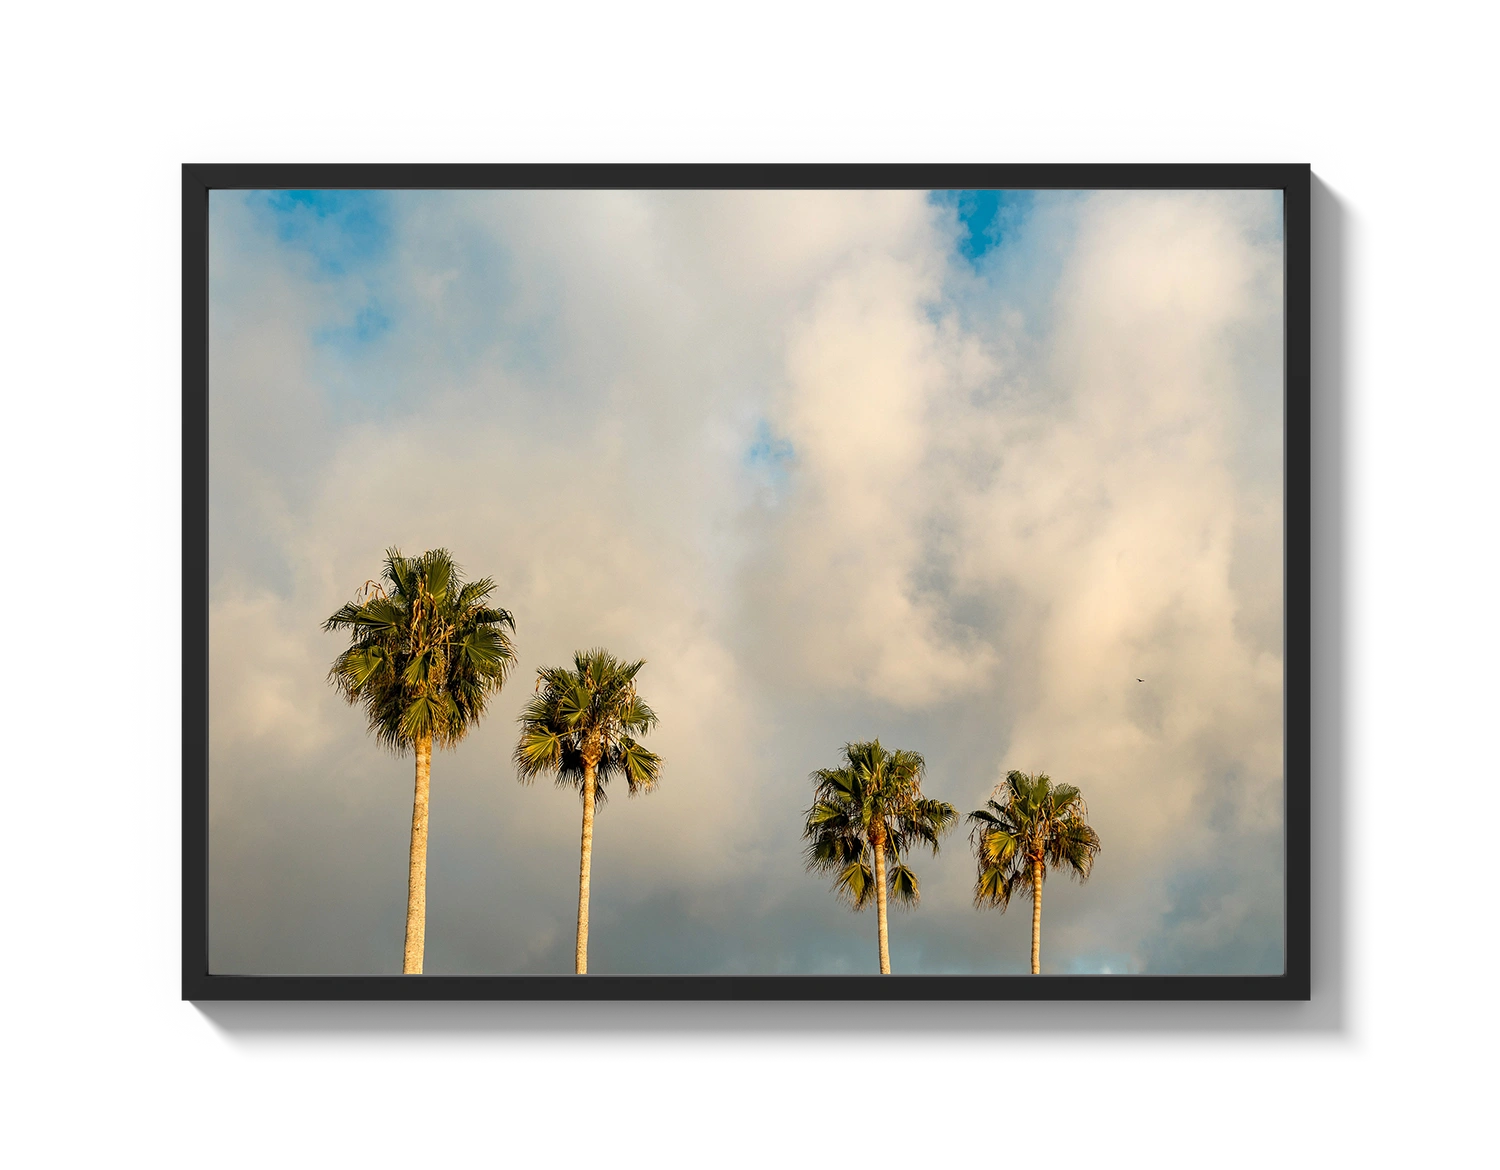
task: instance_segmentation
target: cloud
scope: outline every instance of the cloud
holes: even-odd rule
[[[379,234],[357,217],[346,244],[333,214],[287,236],[253,194],[215,193],[212,209],[212,962],[216,971],[398,970],[411,764],[379,752],[323,680],[337,643],[318,624],[377,570],[382,549],[447,546],[516,613],[522,666],[472,739],[434,762],[428,971],[567,970],[576,879],[578,805],[572,794],[517,784],[508,762],[516,714],[534,670],[596,643],[647,662],[641,686],[664,720],[651,739],[668,768],[651,797],[613,799],[599,818],[591,970],[866,970],[874,921],[846,913],[801,866],[798,833],[811,769],[832,762],[844,740],[874,736],[927,754],[934,793],[972,809],[1007,767],[1039,768],[1082,785],[1106,847],[1093,883],[1048,885],[1044,953],[1050,969],[1271,970],[1280,964],[1280,208],[1259,193],[1042,193],[1013,205],[977,255],[953,205],[916,192],[402,193],[380,200]],[[968,906],[972,864],[958,835],[923,864],[924,906],[892,924],[897,970],[1023,970],[1025,915],[980,915]],[[356,322],[374,304],[385,326],[360,333]]]

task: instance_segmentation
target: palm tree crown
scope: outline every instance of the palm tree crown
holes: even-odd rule
[[[1030,892],[1037,877],[1036,863],[1067,870],[1076,880],[1087,880],[1100,845],[1098,834],[1086,823],[1087,809],[1077,786],[1053,783],[1045,773],[1032,775],[1012,769],[984,808],[968,815],[978,866],[975,889],[975,906],[1007,907],[1015,891]]]
[[[543,773],[554,775],[559,786],[583,788],[586,771],[593,770],[599,803],[605,800],[605,786],[612,777],[624,776],[630,795],[651,791],[659,779],[662,760],[635,739],[657,724],[657,716],[636,692],[635,679],[645,662],[623,663],[601,648],[575,654],[573,668],[539,668],[536,692],[519,717],[523,729],[513,757],[521,780],[528,783]]]
[[[364,707],[371,731],[384,746],[401,753],[425,739],[442,747],[454,747],[483,716],[489,697],[500,688],[514,661],[512,614],[487,603],[495,585],[490,577],[464,583],[449,551],[438,548],[411,559],[388,549],[380,581],[367,583],[364,599],[346,604],[324,622],[325,631],[349,630],[351,643],[333,663],[328,677],[348,702]]]
[[[809,871],[832,873],[836,893],[856,910],[876,901],[881,973],[889,973],[886,913],[887,894],[903,906],[915,905],[921,897],[917,877],[903,859],[915,846],[924,845],[937,854],[941,835],[953,825],[958,815],[951,804],[923,796],[921,786],[926,764],[917,752],[885,749],[878,740],[845,745],[843,766],[815,771],[811,776],[815,787],[813,805],[807,810],[803,837],[808,841],[805,856]]]
[[[902,904],[916,904],[921,896],[916,875],[901,859],[914,845],[925,844],[936,854],[940,837],[955,821],[958,813],[949,803],[924,797],[920,789],[926,763],[917,752],[884,749],[878,740],[845,745],[843,767],[815,771],[811,776],[815,786],[814,802],[806,815],[807,863],[810,870],[834,873],[834,890],[855,909],[863,909],[876,894],[870,855],[877,840],[889,851],[893,863],[888,879],[889,894]]]

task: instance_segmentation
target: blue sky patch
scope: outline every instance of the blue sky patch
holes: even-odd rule
[[[765,476],[778,485],[785,482],[795,460],[795,448],[788,439],[776,436],[764,418],[757,422],[754,440],[745,453],[744,460],[747,467]]]
[[[340,276],[384,259],[390,248],[391,232],[389,198],[387,192],[355,190],[288,190],[256,193],[273,222],[275,234],[280,242],[310,254],[324,273]]]
[[[370,342],[388,332],[392,326],[392,321],[377,302],[371,302],[359,310],[351,324],[320,330],[314,334],[314,339],[318,344],[349,345]]]
[[[936,205],[956,208],[960,229],[956,250],[977,267],[984,256],[1020,227],[1032,207],[1036,193],[1028,190],[1014,191],[986,189],[940,190],[931,192],[929,198]]]

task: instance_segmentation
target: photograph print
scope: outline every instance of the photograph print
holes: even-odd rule
[[[206,265],[184,294],[189,334],[205,322],[203,379],[184,390],[202,401],[200,514],[189,504],[188,691],[184,990],[191,998],[297,983],[463,986],[473,995],[663,994],[667,976],[691,994],[944,995],[1172,995],[1171,986],[1285,996],[1306,891],[1289,886],[1289,767],[1307,782],[1289,738],[1288,538],[1306,504],[1288,495],[1289,328],[1287,173],[1259,182],[941,185],[814,183],[764,167],[767,183],[614,181],[554,182],[514,167],[515,183],[289,184],[259,177],[199,185]]]

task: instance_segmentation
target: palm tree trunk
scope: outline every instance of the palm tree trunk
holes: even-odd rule
[[[885,855],[882,838],[874,841],[875,877],[877,905],[879,954],[880,974],[890,974],[888,939]]]
[[[414,746],[415,758],[415,788],[409,859],[408,903],[403,968],[403,974],[421,974],[423,970],[425,939],[425,893],[429,808],[431,740],[430,736],[418,740]]]
[[[1042,900],[1044,869],[1043,861],[1039,859],[1033,862],[1033,894],[1034,900],[1032,930],[1031,974],[1040,974],[1040,943]]]
[[[583,787],[583,802],[579,888],[575,960],[575,973],[582,974],[587,972],[587,953],[592,842],[595,810],[596,780],[595,765],[586,763]]]

